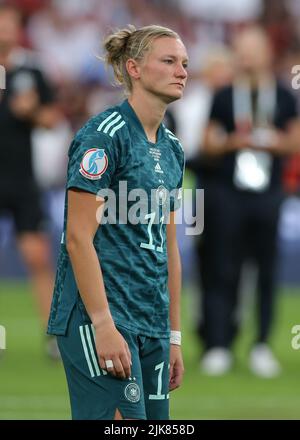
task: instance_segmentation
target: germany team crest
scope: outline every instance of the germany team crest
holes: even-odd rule
[[[160,185],[156,190],[156,201],[158,205],[164,205],[166,202],[168,195],[168,190],[162,185]]]
[[[134,403],[138,402],[140,399],[140,389],[138,385],[136,383],[132,382],[133,383],[129,383],[125,388],[124,393],[127,400]]]

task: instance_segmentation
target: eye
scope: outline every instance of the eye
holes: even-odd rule
[[[163,61],[167,64],[172,64],[173,62],[173,60],[171,59],[166,59]]]
[[[183,63],[182,65],[186,70],[188,67],[188,63]]]

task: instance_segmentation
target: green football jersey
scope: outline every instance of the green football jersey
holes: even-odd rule
[[[166,225],[170,212],[180,207],[184,165],[184,153],[179,141],[162,123],[159,128],[156,143],[152,143],[148,140],[141,124],[130,104],[126,100],[121,104],[113,107],[90,119],[76,135],[69,149],[69,161],[67,177],[67,189],[76,188],[101,196],[106,200],[104,213],[94,238],[94,246],[98,255],[103,275],[105,287],[111,313],[116,324],[143,335],[153,337],[169,337],[169,302],[166,233]],[[52,304],[48,328],[50,334],[65,334],[69,317],[79,295],[65,243],[68,203],[66,192],[64,230],[59,258]]]

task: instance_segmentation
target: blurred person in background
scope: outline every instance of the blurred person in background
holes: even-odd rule
[[[208,122],[211,103],[215,91],[222,87],[231,83],[233,78],[232,55],[231,51],[225,46],[212,46],[206,54],[202,56],[201,66],[194,70],[194,73],[190,73],[189,82],[186,89],[184,99],[176,102],[172,107],[176,118],[176,133],[185,147],[185,152],[187,161],[186,165],[198,173],[198,168],[203,157],[200,153],[199,148],[203,142],[204,131]],[[188,125],[189,129],[185,129]]]
[[[51,257],[50,246],[45,232],[46,222],[40,202],[40,194],[34,178],[32,166],[31,137],[33,129],[38,126],[52,128],[59,120],[60,116],[54,104],[53,94],[49,85],[37,66],[33,53],[22,48],[19,44],[22,27],[21,17],[17,9],[6,5],[0,5],[0,64],[6,69],[6,89],[1,91],[0,104],[0,161],[2,165],[0,176],[0,214],[9,214],[13,217],[17,238],[18,247],[29,272],[42,323],[46,327],[50,307],[53,284],[53,270],[51,264]],[[46,350],[51,357],[56,358],[59,354],[56,347],[56,339],[47,337],[46,344]]]
[[[202,150],[213,166],[202,181],[205,192],[205,226],[199,249],[201,261],[202,285],[202,318],[199,324],[199,333],[203,340],[205,349],[201,365],[204,372],[213,375],[225,374],[233,365],[232,347],[239,325],[237,317],[238,289],[242,265],[246,257],[252,257],[258,269],[257,333],[250,353],[249,364],[252,372],[262,377],[274,377],[280,373],[280,365],[269,346],[269,340],[275,304],[276,248],[278,219],[283,195],[281,174],[284,157],[299,150],[300,126],[295,100],[291,93],[275,79],[272,69],[272,51],[269,39],[260,27],[252,26],[240,32],[234,42],[237,70],[233,84],[218,91],[213,98],[209,123],[206,130]]]
[[[210,160],[201,153],[201,146],[203,142],[204,131],[208,122],[211,103],[214,94],[217,89],[231,83],[233,75],[232,54],[228,47],[221,45],[208,45],[204,54],[194,52],[193,56],[199,60],[196,64],[195,58],[192,67],[189,67],[189,80],[185,92],[184,99],[175,102],[171,107],[174,112],[176,123],[176,135],[181,141],[185,148],[186,166],[186,179],[190,179],[190,187],[203,188],[202,180],[205,178],[205,174],[209,172]],[[197,257],[197,244],[201,236],[193,236],[187,237],[185,232],[186,224],[182,223],[177,226],[177,232],[179,247],[183,263],[183,279],[186,284],[190,286],[196,286],[193,290],[196,294],[194,302],[198,302],[200,296],[196,293],[199,282],[199,264]],[[193,190],[193,197],[189,200],[185,198],[185,210],[195,217],[196,213],[196,200],[195,193]],[[193,307],[195,315],[194,320],[198,321],[199,306]]]

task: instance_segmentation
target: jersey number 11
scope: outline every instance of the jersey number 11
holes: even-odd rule
[[[151,212],[151,213],[144,216],[146,220],[150,219],[149,220],[147,231],[149,236],[149,242],[147,243],[142,243],[141,242],[140,247],[146,249],[155,250],[159,252],[163,252],[163,239],[162,228],[164,219],[163,215],[160,219],[160,235],[161,239],[160,246],[155,246],[153,243],[152,227],[154,222],[156,213],[155,212]]]

